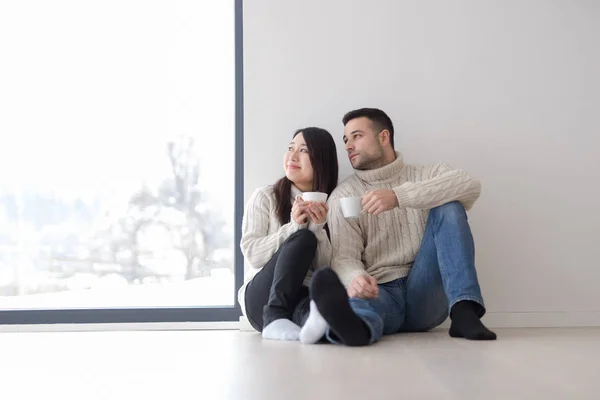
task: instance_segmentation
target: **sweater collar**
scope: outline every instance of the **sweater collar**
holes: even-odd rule
[[[293,204],[297,196],[302,194],[302,191],[292,184],[291,187],[291,200],[292,204]]]
[[[395,152],[396,158],[393,162],[384,166],[380,168],[368,170],[354,170],[355,175],[361,180],[365,182],[370,183],[382,182],[392,180],[397,178],[401,173],[404,166],[402,154],[399,152]]]

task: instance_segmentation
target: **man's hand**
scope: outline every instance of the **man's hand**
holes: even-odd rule
[[[362,203],[364,211],[370,214],[378,215],[382,212],[387,211],[399,206],[397,197],[394,191],[389,189],[377,189],[370,191],[366,192],[362,197]]]
[[[349,286],[347,292],[349,297],[354,298],[352,297],[367,299],[372,299],[377,298],[379,289],[378,290],[377,280],[373,277],[369,275],[360,275],[353,279],[353,280]]]

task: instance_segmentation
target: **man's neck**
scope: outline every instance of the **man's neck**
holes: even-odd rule
[[[378,169],[390,164],[396,160],[396,156],[395,152],[391,151],[392,152],[386,152],[381,159],[375,161],[366,168],[363,170],[369,170]]]
[[[379,167],[375,166],[369,166],[369,169],[359,170],[354,170],[358,178],[366,182],[376,182],[387,181],[395,179],[401,174],[403,166],[402,155],[399,153],[394,153],[393,158],[386,154],[386,157],[382,157]]]

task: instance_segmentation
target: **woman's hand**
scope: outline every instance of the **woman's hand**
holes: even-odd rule
[[[310,217],[312,222],[316,224],[324,224],[326,221],[328,211],[328,207],[326,203],[309,202],[309,205],[307,209],[308,214]]]
[[[298,196],[292,207],[292,218],[297,224],[302,225],[306,223],[308,219],[308,215],[306,211],[308,207],[309,203],[304,201],[301,196]]]

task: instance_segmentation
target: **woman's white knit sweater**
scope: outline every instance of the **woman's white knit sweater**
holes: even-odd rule
[[[242,223],[242,236],[240,245],[245,261],[246,278],[244,284],[238,292],[238,300],[241,306],[242,311],[246,316],[245,301],[245,291],[248,283],[261,268],[270,260],[280,247],[292,234],[301,229],[307,228],[315,234],[318,242],[316,256],[303,284],[308,285],[313,271],[321,267],[329,267],[331,262],[331,245],[323,224],[315,224],[311,222],[307,224],[297,224],[292,217],[290,222],[281,226],[276,214],[276,201],[273,186],[268,186],[256,190],[252,195],[246,206]],[[293,205],[297,196],[303,193],[297,188],[292,185],[291,196]]]

